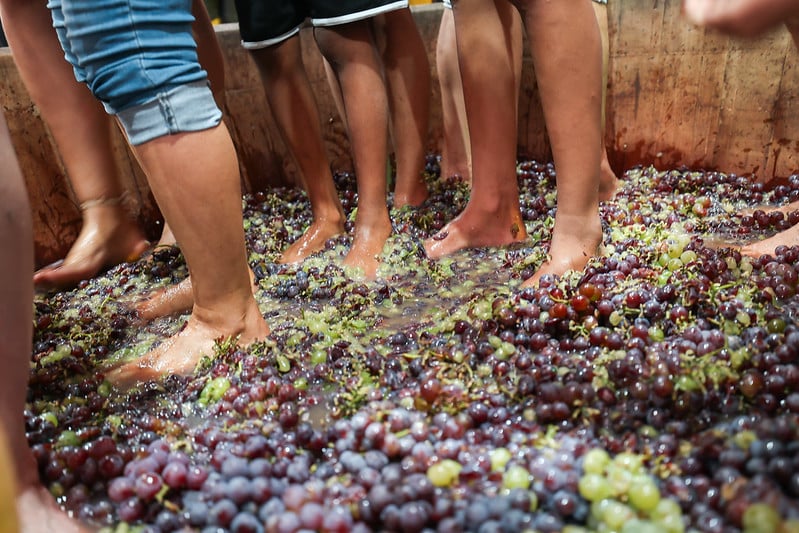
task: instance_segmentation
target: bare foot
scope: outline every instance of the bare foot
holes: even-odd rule
[[[542,276],[546,275],[561,276],[571,270],[582,270],[591,258],[601,254],[602,232],[601,223],[598,214],[590,217],[556,217],[550,249],[550,259],[542,265],[534,275],[522,283],[522,287],[537,287]]]
[[[788,229],[778,233],[766,239],[746,245],[741,248],[741,254],[756,258],[764,255],[774,255],[777,247],[781,245],[789,246],[794,246],[799,245],[799,225],[794,225]]]
[[[286,264],[299,263],[314,253],[323,249],[327,240],[344,232],[343,216],[337,220],[325,219],[319,219],[314,221],[301,237],[289,246],[282,254],[278,262]]]
[[[139,318],[145,321],[150,321],[162,317],[188,312],[191,308],[193,304],[193,299],[191,279],[187,278],[178,283],[149,293],[133,304],[131,308]]]
[[[468,211],[468,205],[465,211],[448,224],[438,233],[424,242],[424,246],[427,256],[432,259],[444,257],[463,249],[482,247],[501,247],[526,240],[527,236],[525,225],[518,210],[512,211],[501,216],[493,213],[487,216],[475,213],[476,210]]]
[[[77,521],[70,518],[65,512],[60,509],[50,493],[40,485],[32,485],[18,493],[16,500],[16,508],[20,525],[19,532],[24,533],[83,533],[91,531]]]
[[[106,379],[118,387],[126,388],[145,381],[154,380],[170,374],[187,375],[193,372],[203,356],[212,355],[217,340],[235,338],[240,346],[245,347],[258,340],[265,339],[270,333],[254,299],[247,306],[244,314],[236,318],[235,315],[204,312],[195,308],[185,327],[178,333],[136,361],[124,364],[115,368],[106,374]]]
[[[607,154],[603,153],[602,159],[600,165],[599,198],[600,202],[612,201],[615,197],[616,193],[620,187],[620,182],[611,167],[607,158]]]
[[[145,321],[149,321],[159,318],[189,312],[194,304],[191,279],[189,276],[177,284],[153,291],[144,296],[129,307],[134,312],[138,318]],[[249,274],[254,294],[258,288],[254,273],[250,270]]]
[[[129,218],[124,209],[118,206],[95,206],[85,211],[82,230],[65,259],[41,269],[34,274],[33,281],[37,287],[46,289],[55,288],[64,289],[73,287],[80,281],[93,277],[103,270],[121,263],[138,259],[148,248],[149,244],[140,230]]]
[[[752,215],[756,211],[760,210],[766,213],[775,212],[780,212],[786,214],[799,210],[799,201],[795,201],[788,204],[777,206],[766,205],[749,208],[743,210],[738,213],[744,215]]]
[[[374,226],[360,225],[356,219],[355,235],[350,249],[345,258],[343,263],[345,267],[358,270],[365,278],[371,280],[376,278],[380,255],[387,240],[393,231],[390,221],[386,220]]]
[[[420,205],[425,202],[429,196],[429,192],[427,187],[423,180],[420,180],[418,184],[415,184],[411,191],[395,191],[393,202],[394,207],[399,208],[406,206],[411,206],[415,207]]]

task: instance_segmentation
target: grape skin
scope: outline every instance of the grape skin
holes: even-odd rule
[[[120,313],[95,314],[92,305],[159,280],[168,282],[186,276],[185,265],[177,251],[157,251],[150,266],[124,265],[75,291],[38,301],[31,392],[25,425],[45,481],[79,517],[102,526],[124,521],[167,529],[191,525],[199,530],[219,522],[247,531],[255,521],[267,530],[317,529],[320,518],[330,529],[380,529],[390,523],[403,530],[561,529],[568,522],[586,524],[590,500],[614,502],[611,523],[636,515],[635,524],[656,523],[675,531],[717,523],[740,528],[754,503],[768,502],[780,522],[794,519],[799,486],[795,460],[799,334],[795,319],[799,248],[780,249],[774,258],[752,259],[706,247],[699,236],[704,226],[732,232],[780,228],[786,218],[761,213],[739,222],[725,213],[713,218],[720,201],[762,202],[769,192],[722,173],[636,169],[627,173],[617,201],[602,207],[612,251],[578,276],[519,292],[508,289],[532,267],[524,262],[535,250],[501,251],[499,265],[481,251],[447,272],[414,256],[414,241],[445,221],[445,215],[466,198],[455,183],[433,189],[433,213],[398,214],[405,228],[386,261],[410,275],[371,285],[348,280],[328,258],[347,245],[347,236],[331,242],[326,255],[300,267],[274,264],[271,259],[291,238],[283,223],[297,231],[309,220],[303,198],[290,190],[247,197],[248,242],[262,297],[275,324],[272,344],[247,353],[231,347],[194,378],[173,378],[117,398],[94,372],[95,360],[132,341],[129,319]],[[518,167],[523,215],[532,235],[552,213],[554,167],[523,161]],[[415,300],[422,285],[436,285],[434,328],[411,321],[395,327],[380,310]],[[210,378],[220,378],[230,385],[218,400],[201,407],[196,401]],[[308,303],[307,318],[282,321],[288,300]],[[638,478],[656,474],[655,490],[635,491]],[[608,488],[580,489],[588,475],[599,475]],[[74,339],[65,338],[65,318],[83,330]],[[352,190],[352,175],[337,175],[339,190]],[[792,177],[783,196],[799,192],[799,178]]]

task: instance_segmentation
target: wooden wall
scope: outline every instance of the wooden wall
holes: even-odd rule
[[[681,18],[679,0],[612,0],[608,12],[610,52],[606,140],[612,166],[619,172],[638,164],[651,164],[664,169],[685,165],[696,168],[712,168],[734,173],[755,173],[761,180],[794,173],[799,155],[799,56],[787,32],[783,28],[757,40],[736,40],[691,27]],[[80,215],[52,139],[21,81],[7,49],[0,49],[0,99],[27,181],[33,209],[37,262],[40,266],[63,256],[80,230]],[[235,23],[216,27],[225,57],[226,87],[226,120],[239,153],[243,189],[250,192],[272,186],[297,183],[296,171],[275,128],[256,69],[247,53],[241,48]],[[333,169],[351,169],[348,141],[329,92],[322,64],[309,29],[301,32],[306,67],[319,102],[319,112]],[[525,51],[519,111],[519,152],[528,158],[549,159],[549,148],[530,55]],[[120,134],[114,129],[115,155],[125,183],[133,193],[135,214],[153,239],[158,235],[160,216],[141,172]],[[442,5],[416,6],[413,10],[426,44],[433,77],[429,150],[439,152],[442,133],[440,103],[434,53]]]
[[[761,181],[796,172],[799,150],[799,55],[787,31],[782,27],[756,40],[737,40],[690,26],[680,15],[680,0],[623,0],[609,2],[610,70],[606,135],[612,162],[617,169],[625,169],[638,164],[653,164],[662,169],[683,165],[742,174],[754,173]]]

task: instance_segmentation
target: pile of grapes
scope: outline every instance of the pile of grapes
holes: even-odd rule
[[[768,189],[743,177],[712,172],[629,170],[616,199],[603,205],[604,252],[585,269],[522,291],[520,285],[545,259],[555,210],[554,167],[526,160],[517,166],[522,208],[530,239],[505,250],[470,250],[440,261],[428,261],[420,244],[463,209],[470,191],[462,182],[440,179],[434,157],[427,163],[431,197],[422,207],[391,210],[396,229],[385,249],[377,282],[363,282],[339,266],[351,237],[341,236],[301,265],[277,265],[276,258],[307,226],[312,215],[304,192],[285,188],[244,197],[249,260],[260,286],[256,296],[273,333],[268,339],[244,350],[222,339],[190,378],[174,376],[121,393],[102,378],[104,368],[141,354],[181,327],[186,317],[166,318],[142,325],[129,311],[130,303],[151,289],[180,281],[188,274],[180,251],[164,248],[135,263],[121,265],[72,291],[38,296],[26,429],[45,483],[64,507],[82,520],[106,531],[299,532],[653,532],[798,532],[799,523],[799,247],[780,247],[774,257],[747,258],[729,244],[769,235],[799,221],[798,213],[767,212],[757,206],[799,199],[799,176]],[[335,181],[351,221],[357,200],[353,175],[339,174]]]

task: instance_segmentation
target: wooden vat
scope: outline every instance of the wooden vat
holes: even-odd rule
[[[787,31],[777,30],[757,40],[736,40],[689,26],[680,15],[680,1],[626,0],[611,2],[608,12],[610,54],[606,120],[606,139],[610,160],[617,172],[645,163],[664,168],[685,166],[750,174],[762,180],[791,174],[796,169],[799,152],[799,57]],[[80,215],[53,142],[19,77],[8,49],[0,49],[0,99],[27,182],[33,210],[37,265],[42,265],[64,256],[80,229]],[[257,72],[247,53],[241,48],[236,24],[216,27],[226,60],[226,120],[238,149],[243,189],[248,192],[272,186],[297,183],[295,169],[275,128]],[[316,93],[332,168],[343,170],[351,168],[348,143],[327,86],[321,60],[309,30],[302,31],[304,61]],[[550,156],[531,58],[525,53],[519,111],[519,153],[524,156],[546,161]],[[157,235],[160,216],[141,171],[118,131],[113,130],[116,158],[124,180],[132,194],[135,213],[152,238]],[[428,143],[430,151],[439,151],[442,130],[434,51],[442,9],[440,3],[413,7],[428,52],[433,78],[431,122]]]

